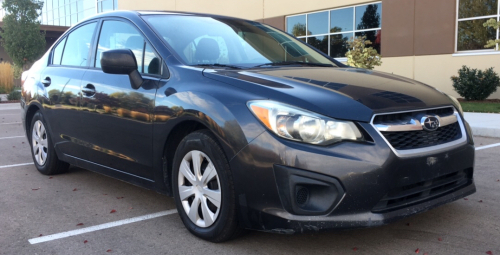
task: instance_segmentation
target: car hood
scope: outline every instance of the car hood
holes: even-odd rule
[[[271,67],[271,68],[236,70],[216,70],[206,69],[203,74],[209,78],[221,81],[270,99],[293,105],[335,118],[362,121],[368,122],[374,113],[400,111],[443,106],[452,104],[449,98],[443,93],[432,87],[416,81],[399,76],[381,72],[354,68],[302,67]]]

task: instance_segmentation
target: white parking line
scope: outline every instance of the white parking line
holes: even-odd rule
[[[4,125],[15,124],[20,124],[23,122],[13,122],[11,123],[0,123],[0,125]]]
[[[15,167],[20,166],[31,165],[35,163],[31,162],[29,163],[24,163],[18,164],[8,165],[0,166],[0,169],[3,168]]]
[[[14,136],[10,137],[0,137],[0,140],[6,139],[10,139],[17,138],[26,137],[24,136]]]
[[[163,211],[151,214],[136,217],[117,221],[93,226],[74,230],[55,234],[34,238],[28,240],[30,244],[34,244],[51,241],[68,237],[82,234],[96,231],[109,228],[115,227],[140,221],[142,221],[155,218],[173,214],[177,213],[177,209],[170,209],[172,210]]]
[[[479,147],[475,148],[475,150],[479,150],[495,147],[500,146],[500,143],[495,143],[497,144],[493,144]]]

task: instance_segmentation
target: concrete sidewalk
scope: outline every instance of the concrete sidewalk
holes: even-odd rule
[[[476,113],[464,112],[464,116],[466,120],[470,125],[472,129],[473,134],[478,136],[495,137],[500,137],[500,114],[490,113]]]

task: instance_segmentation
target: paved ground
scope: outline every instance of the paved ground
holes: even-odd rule
[[[490,113],[465,113],[464,116],[469,123],[475,135],[500,138],[500,114]]]
[[[256,232],[252,232],[236,240],[221,244],[213,244],[193,237],[184,227],[176,213],[147,220],[138,217],[138,222],[116,226],[100,225],[159,212],[165,214],[173,212],[166,210],[175,209],[173,199],[120,181],[78,168],[71,168],[69,173],[50,177],[39,174],[33,165],[4,167],[8,165],[30,163],[31,159],[28,143],[23,135],[18,109],[0,110],[0,254],[236,254],[415,254],[416,250],[421,254],[485,254],[489,251],[500,255],[500,181],[500,146],[477,150],[475,179],[478,191],[466,200],[461,200],[386,226],[376,228],[289,236]],[[39,236],[44,237],[75,230],[91,231],[93,226],[110,227],[104,229],[39,243],[31,244],[28,240],[38,240]],[[475,137],[477,147],[500,143],[500,139]]]

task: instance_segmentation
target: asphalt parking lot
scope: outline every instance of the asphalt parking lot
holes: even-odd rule
[[[9,109],[0,105],[0,254],[181,254],[382,254],[500,254],[500,146],[490,147],[485,146],[500,143],[500,139],[476,137],[476,161],[475,178],[477,192],[469,197],[383,227],[296,235],[280,235],[253,231],[236,240],[220,244],[214,244],[196,238],[185,229],[175,210],[173,199],[87,170],[72,167],[68,173],[50,177],[39,174],[33,165],[28,142],[23,133],[19,108]]]

